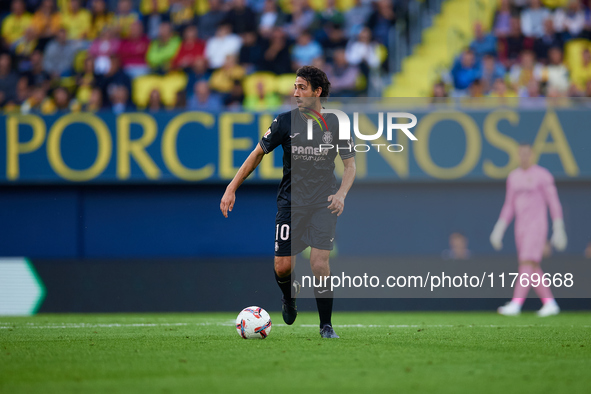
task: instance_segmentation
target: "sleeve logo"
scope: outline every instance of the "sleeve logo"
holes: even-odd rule
[[[263,137],[263,138],[267,138],[271,133],[271,129],[269,128],[265,133]]]

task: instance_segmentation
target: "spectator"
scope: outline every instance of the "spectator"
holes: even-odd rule
[[[61,25],[61,15],[56,10],[54,0],[43,0],[39,8],[32,18],[31,25],[34,29],[39,41],[40,49],[43,49],[47,42],[56,35]]]
[[[278,9],[276,2],[273,0],[265,0],[263,12],[261,14],[259,19],[258,30],[261,36],[268,39],[271,35],[274,27],[283,24],[285,17]]]
[[[187,106],[189,110],[194,111],[221,112],[222,108],[222,103],[220,97],[210,92],[207,82],[203,81],[200,81],[194,84],[194,95],[188,100],[188,104]]]
[[[490,54],[496,57],[497,47],[497,41],[496,37],[492,34],[485,34],[482,25],[479,21],[474,24],[474,37],[475,37],[470,46],[476,57],[480,59],[484,54]]]
[[[159,90],[155,89],[153,89],[150,94],[148,103],[147,107],[147,111],[152,113],[156,113],[160,112],[163,108],[163,104]]]
[[[368,3],[361,0],[355,0],[355,5],[345,13],[345,25],[344,25],[347,37],[351,39],[357,37],[367,22],[372,11],[372,10]]]
[[[67,12],[62,11],[61,19],[62,26],[66,28],[68,39],[73,40],[85,40],[89,38],[89,36],[92,18],[90,13],[88,10],[81,8],[80,0],[70,0],[70,6]]]
[[[442,251],[442,258],[449,260],[466,260],[471,257],[471,253],[468,249],[468,239],[462,234],[458,232],[453,232],[449,237],[449,249]]]
[[[192,90],[196,82],[203,81],[208,82],[211,76],[211,73],[208,68],[207,61],[204,57],[201,57],[196,59],[190,70],[187,75],[188,77],[187,90]]]
[[[372,35],[378,43],[382,44],[388,47],[388,40],[390,28],[393,27],[396,21],[396,15],[393,8],[392,0],[377,0],[374,4],[376,8],[370,16],[366,25],[372,30]]]
[[[292,49],[292,60],[294,64],[294,68],[298,68],[305,65],[310,65],[314,59],[322,55],[322,49],[318,42],[313,39],[311,33],[306,31],[301,34],[297,39],[296,43]]]
[[[544,35],[534,41],[533,49],[536,56],[541,62],[547,63],[548,59],[548,52],[551,47],[563,47],[563,42],[559,35],[554,32],[554,25],[552,19],[546,19],[544,22]]]
[[[185,28],[191,25],[195,25],[196,17],[194,9],[195,0],[178,0],[174,2],[170,8],[170,21],[173,28],[179,35],[183,35]]]
[[[327,36],[326,40],[322,44],[324,54],[326,58],[327,62],[332,63],[334,51],[346,48],[348,41],[345,33],[341,26],[342,25],[336,25],[328,24],[325,29]]]
[[[110,26],[113,22],[114,17],[112,13],[108,11],[107,6],[104,0],[92,0],[91,17],[91,23],[89,35],[89,39],[95,39],[99,37],[104,28]]]
[[[432,97],[436,99],[440,98],[444,98],[448,97],[448,95],[446,91],[445,84],[442,82],[437,82],[433,87]]]
[[[31,15],[25,11],[25,4],[23,0],[13,0],[11,6],[12,11],[2,22],[2,37],[8,46],[12,45],[16,41],[24,34],[27,28],[31,25],[32,19]]]
[[[89,48],[88,53],[94,60],[96,74],[102,75],[108,72],[110,68],[110,58],[118,53],[120,44],[120,40],[115,36],[115,32],[111,27],[107,26],[102,31],[99,38],[94,41]]]
[[[76,105],[84,105],[88,103],[94,86],[96,82],[96,76],[94,72],[94,63],[91,57],[87,56],[84,62],[84,66],[82,71],[76,75],[76,84],[77,88],[76,95]]]
[[[153,40],[157,38],[159,33],[159,27],[161,23],[169,21],[170,17],[168,13],[168,0],[142,0],[142,13],[145,17],[145,23],[147,35],[150,40]]]
[[[172,63],[172,68],[177,69],[184,69],[188,68],[193,64],[194,64],[197,58],[204,57],[205,47],[205,42],[198,38],[198,32],[196,26],[189,26],[184,30],[183,39],[180,48]]]
[[[16,93],[16,97],[13,102],[14,106],[21,106],[30,96],[30,92],[31,90],[28,84],[28,79],[24,76],[20,76],[17,83]]]
[[[231,24],[233,30],[236,34],[241,35],[247,32],[252,32],[256,31],[256,16],[252,10],[247,6],[245,0],[231,0],[232,8],[227,12],[226,19],[227,23]]]
[[[494,81],[499,78],[503,78],[506,72],[504,67],[499,63],[498,63],[493,55],[487,54],[483,57],[482,64],[481,79],[484,94],[490,94]]]
[[[509,35],[502,40],[500,45],[499,56],[500,61],[507,67],[511,66],[516,62],[519,55],[522,52],[526,45],[526,37],[521,33],[520,20],[517,16],[511,19],[511,27]]]
[[[100,111],[103,107],[103,98],[102,91],[98,88],[94,88],[91,93],[90,98],[87,104],[83,106],[82,106],[81,110],[89,112],[93,112]]]
[[[174,35],[170,23],[162,23],[160,26],[160,30],[159,37],[150,43],[147,54],[147,62],[154,71],[161,73],[167,72],[173,59],[176,55],[181,44],[181,40],[178,36]]]
[[[240,37],[232,33],[231,25],[225,22],[218,27],[215,37],[208,39],[205,50],[205,55],[209,62],[209,66],[213,69],[220,68],[224,63],[228,55],[238,55],[242,44],[242,41]]]
[[[291,56],[289,50],[288,40],[286,34],[279,26],[273,29],[269,41],[268,39],[263,45],[263,58],[259,67],[260,70],[272,72],[279,75],[280,74],[289,73],[292,71],[291,62]]]
[[[48,72],[43,69],[43,54],[40,50],[36,50],[31,54],[30,61],[30,69],[23,74],[27,79],[28,86],[42,87],[46,90],[49,89],[50,79],[51,81],[51,76]]]
[[[517,96],[514,91],[508,89],[507,85],[504,79],[502,78],[497,78],[494,83],[493,86],[492,93],[491,91],[490,97],[497,98],[512,98],[517,97]]]
[[[17,59],[17,67],[20,72],[26,71],[30,66],[29,58],[32,53],[38,46],[38,41],[34,29],[30,26],[25,32],[25,34],[12,44],[11,49],[16,57]]]
[[[119,0],[117,7],[117,11],[114,17],[113,22],[115,26],[116,31],[121,38],[127,38],[130,32],[131,25],[137,21],[141,21],[141,17],[139,13],[133,10],[133,4],[131,0]]]
[[[381,62],[379,55],[378,43],[372,40],[371,31],[369,28],[363,28],[360,33],[356,41],[350,41],[346,49],[346,56],[348,63],[357,66],[359,66],[364,75],[368,75],[370,69],[375,69],[379,67]]]
[[[129,77],[134,78],[148,74],[150,69],[146,62],[148,47],[149,49],[150,42],[143,32],[143,25],[138,20],[130,26],[130,32],[128,38],[123,40],[122,41],[119,47],[119,56],[123,70]]]
[[[63,73],[71,69],[76,53],[79,48],[79,44],[67,38],[67,32],[65,28],[61,28],[58,32],[55,39],[50,42],[45,49],[44,60],[44,69],[52,75],[52,78],[58,78]]]
[[[326,66],[326,73],[328,78],[331,83],[331,95],[338,97],[353,97],[356,93],[356,85],[360,72],[358,67],[348,63],[347,60],[344,49],[337,49],[334,53],[334,64]]]
[[[12,61],[10,55],[6,53],[0,55],[0,106],[3,106],[15,100],[16,96],[17,85],[19,78],[17,74],[12,70]]]
[[[111,103],[111,109],[114,114],[118,115],[125,112],[130,112],[135,110],[135,108],[129,101],[129,93],[128,89],[124,86],[120,85],[113,88],[110,93],[109,99]]]
[[[221,24],[225,16],[225,13],[222,9],[221,0],[210,0],[209,5],[210,8],[208,12],[200,17],[198,24],[199,28],[200,38],[204,40],[208,40],[215,36],[218,30],[219,25]]]
[[[244,101],[244,109],[251,111],[275,111],[281,106],[282,102],[279,96],[274,92],[270,91],[266,91],[264,86],[260,81],[256,87],[256,93],[248,95]]]
[[[478,80],[473,81],[468,90],[469,92],[469,97],[472,98],[480,98],[484,97],[484,88],[482,83],[480,79],[476,79]]]
[[[549,63],[544,73],[546,76],[547,89],[556,91],[563,95],[567,93],[570,84],[569,79],[569,71],[563,63],[562,51],[559,47],[554,47],[549,50]]]
[[[313,22],[315,14],[308,6],[307,1],[303,0],[294,0],[292,3],[292,12],[290,16],[288,16],[287,23],[284,27],[285,31],[290,38],[295,40],[308,29]]]
[[[230,111],[241,111],[243,107],[242,103],[245,101],[244,96],[243,88],[240,82],[236,81],[229,95],[224,98],[223,103],[225,110]],[[246,108],[246,104],[245,102],[245,110]]]
[[[578,67],[572,67],[572,79],[575,86],[579,91],[584,92],[586,88],[588,82],[591,81],[591,51],[586,47],[582,52],[582,64]]]
[[[455,63],[451,71],[451,73],[455,90],[455,95],[460,96],[464,96],[467,92],[467,90],[472,83],[474,81],[481,78],[480,73],[481,69],[472,50],[468,49],[461,54],[459,59]]]
[[[228,55],[223,66],[213,72],[209,83],[212,90],[221,93],[230,93],[235,82],[240,81],[245,77],[245,69],[237,63],[237,57],[234,55]]]
[[[555,11],[553,21],[555,30],[561,37],[563,41],[566,41],[573,38],[579,37],[585,28],[586,20],[585,13],[581,5],[580,0],[569,0],[568,6],[566,9],[560,8]]]
[[[320,42],[325,42],[328,38],[329,30],[335,26],[340,26],[344,24],[344,14],[337,9],[335,0],[327,0],[324,8],[316,13],[314,21],[310,27],[315,33],[315,39]]]
[[[54,90],[53,95],[53,100],[55,107],[56,111],[64,112],[70,110],[70,97],[68,92],[64,87],[59,87]]]
[[[111,56],[111,66],[109,70],[106,74],[97,77],[96,86],[102,90],[103,104],[110,105],[109,99],[111,91],[115,88],[121,86],[125,87],[127,91],[131,91],[131,81],[128,75],[121,69],[119,59],[115,56]]]
[[[530,80],[534,80],[541,83],[542,78],[543,66],[536,62],[535,56],[533,52],[529,50],[524,50],[521,56],[520,62],[512,66],[510,70],[509,77],[512,86],[515,91],[519,92],[526,87]]]
[[[546,8],[541,6],[540,0],[530,0],[530,6],[521,13],[521,29],[524,36],[530,38],[540,38],[544,33],[543,22],[551,16],[550,11]]]
[[[259,39],[256,32],[247,32],[242,35],[242,40],[243,44],[240,50],[239,59],[239,63],[245,67],[247,73],[251,73],[256,71],[257,67],[261,62],[263,55],[263,49]]]
[[[49,114],[54,113],[56,109],[55,105],[51,99],[47,97],[47,93],[42,87],[37,87],[33,89],[31,96],[22,103],[20,110],[21,113],[26,114],[33,112],[44,114]]]
[[[511,13],[510,4],[509,0],[501,0],[500,2],[499,9],[497,10],[493,24],[493,29],[494,33],[497,38],[504,38],[510,34],[511,28]]]
[[[537,98],[542,97],[540,90],[540,83],[534,79],[531,79],[528,83],[525,90],[524,88],[519,94],[520,97],[527,98]],[[531,106],[531,102],[526,103]]]

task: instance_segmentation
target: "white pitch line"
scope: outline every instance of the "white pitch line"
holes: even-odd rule
[[[38,325],[35,323],[28,323],[23,326],[0,326],[0,329],[28,328],[35,329],[52,329],[59,328],[63,329],[70,328],[114,328],[137,327],[160,327],[183,326],[217,326],[232,327],[236,324],[232,322],[201,322],[197,323],[123,323],[101,324],[73,323],[55,323],[47,325]],[[462,325],[408,325],[404,324],[394,325],[374,325],[352,324],[336,324],[334,328],[513,328],[517,327],[521,328],[544,327],[558,327],[551,325],[477,325],[472,324]],[[296,326],[307,328],[313,328],[319,326],[314,324],[301,324]],[[273,325],[279,327],[284,327],[288,325],[279,323]],[[584,325],[580,328],[590,328],[591,325]],[[573,324],[569,327],[576,327]],[[9,323],[0,323],[1,324],[11,324]]]

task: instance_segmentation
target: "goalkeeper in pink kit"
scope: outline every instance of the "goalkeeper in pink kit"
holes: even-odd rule
[[[522,144],[519,148],[520,167],[510,173],[507,180],[506,198],[499,218],[490,237],[491,244],[497,250],[502,249],[502,239],[506,229],[515,215],[515,237],[518,254],[519,266],[519,275],[515,283],[513,299],[505,305],[498,308],[500,314],[513,316],[519,314],[529,291],[529,287],[522,286],[520,278],[527,276],[527,283],[531,285],[531,277],[534,273],[539,275],[540,285],[533,287],[543,303],[543,307],[538,311],[538,316],[547,316],[559,314],[560,310],[553,296],[550,288],[542,285],[543,272],[540,267],[544,247],[547,241],[548,229],[547,211],[549,207],[553,223],[553,232],[550,243],[559,251],[565,250],[567,243],[567,238],[565,233],[562,209],[558,196],[553,177],[548,170],[532,163],[532,150],[530,145]]]

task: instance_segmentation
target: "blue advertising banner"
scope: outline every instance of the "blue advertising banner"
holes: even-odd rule
[[[113,113],[71,113],[49,116],[14,114],[0,117],[0,184],[94,183],[227,183],[272,123],[275,114],[183,112],[139,113],[112,114]],[[367,153],[362,145],[357,158],[357,181],[388,182],[413,181],[480,181],[505,178],[518,164],[517,147],[521,141],[532,143],[538,163],[551,171],[558,180],[591,180],[591,112],[585,108],[556,108],[526,109],[497,107],[477,110],[413,111],[419,121],[412,131],[418,140],[412,141],[399,129],[388,142],[385,131],[377,141],[356,141],[368,145]],[[265,158],[248,182],[274,182],[282,176],[281,160],[282,150],[278,149]],[[359,115],[359,129],[368,134],[375,133],[378,123],[377,116]],[[387,150],[388,144],[401,144],[405,149],[395,153]]]

